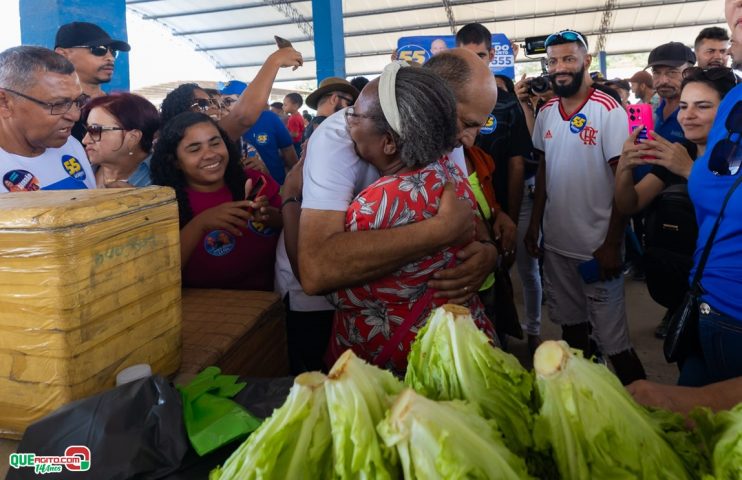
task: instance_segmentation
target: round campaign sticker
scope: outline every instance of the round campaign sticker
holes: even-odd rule
[[[86,180],[86,175],[80,160],[73,156],[69,155],[65,155],[61,157],[61,162],[63,167],[69,176],[77,180],[82,181]]]
[[[573,133],[578,133],[582,131],[585,127],[587,123],[587,118],[583,113],[579,113],[573,117],[570,121],[570,131]]]
[[[255,140],[257,144],[264,145],[268,143],[268,138],[269,138],[267,133],[259,133],[255,135]]]
[[[12,170],[4,174],[3,179],[3,185],[6,190],[11,192],[36,191],[40,189],[40,181],[31,173],[24,170]]]
[[[275,235],[279,232],[269,227],[265,223],[259,222],[255,222],[251,220],[248,223],[248,229],[253,232],[259,235],[267,237]]]
[[[233,235],[227,231],[221,230],[216,230],[209,233],[204,239],[204,248],[209,255],[221,257],[229,254],[234,248],[236,243]]]
[[[491,134],[496,130],[497,124],[496,118],[491,114],[490,114],[484,126],[480,130],[480,134],[487,135]]]

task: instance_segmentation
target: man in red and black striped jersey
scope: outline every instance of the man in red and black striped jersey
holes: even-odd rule
[[[625,308],[621,252],[626,222],[613,207],[614,178],[617,163],[629,131],[627,114],[614,98],[594,88],[587,72],[591,61],[584,35],[572,30],[563,30],[548,37],[546,41],[548,71],[556,97],[543,106],[537,118],[533,133],[533,143],[539,162],[533,211],[525,243],[530,253],[535,256],[540,253],[538,245],[539,227],[543,227],[545,290],[551,320],[561,326],[564,339],[573,347],[582,349],[588,355],[602,353],[609,357],[619,378],[625,384],[645,377],[643,367],[631,344]],[[591,335],[600,351],[593,351]]]

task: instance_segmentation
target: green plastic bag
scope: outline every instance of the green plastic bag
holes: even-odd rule
[[[237,383],[238,376],[232,375],[221,375],[220,369],[212,366],[207,368],[200,373],[186,386],[177,386],[182,396],[184,421],[189,439],[196,452],[201,456],[209,453],[237,439],[245,437],[258,428],[262,421],[251,414],[244,408],[230,399],[245,387],[246,383]]]

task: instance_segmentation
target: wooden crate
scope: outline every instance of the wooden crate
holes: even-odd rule
[[[270,292],[204,289],[184,289],[182,299],[183,321],[183,348],[181,374],[196,374],[211,364],[220,367],[223,373],[256,377],[274,377],[288,375],[288,369],[284,307],[277,294]]]
[[[176,371],[180,361],[181,332],[180,301],[180,258],[177,204],[172,189],[156,187],[125,189],[15,193],[0,195],[0,437],[18,438],[27,425],[67,403],[114,386],[116,373],[136,363],[150,363],[154,372],[167,375]]]

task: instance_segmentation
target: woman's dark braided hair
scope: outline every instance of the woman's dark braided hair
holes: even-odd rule
[[[178,114],[191,110],[191,106],[194,102],[194,91],[201,88],[197,83],[186,83],[180,85],[169,93],[162,102],[160,109],[160,118],[163,125]]]
[[[153,185],[168,186],[175,190],[179,211],[180,228],[182,228],[194,217],[187,194],[185,190],[188,184],[177,158],[177,149],[184,136],[187,129],[195,124],[206,123],[213,125],[219,132],[226,146],[229,156],[224,178],[225,183],[232,195],[233,201],[239,201],[245,198],[245,184],[247,177],[240,164],[240,153],[238,147],[218,125],[215,121],[205,114],[187,111],[176,116],[166,123],[161,130],[159,139],[156,144],[151,162],[151,173]]]

